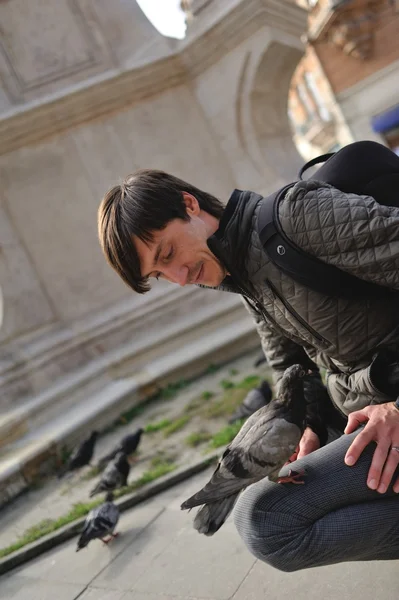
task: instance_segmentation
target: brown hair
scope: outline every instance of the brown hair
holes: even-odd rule
[[[185,220],[189,219],[183,197],[183,192],[188,192],[196,198],[201,209],[220,219],[225,208],[218,199],[178,178],[158,170],[140,170],[126,178],[122,183],[111,188],[104,197],[98,210],[98,236],[105,257],[127,285],[139,293],[144,293],[150,290],[148,278],[142,276],[138,254],[133,242],[134,235],[147,244],[153,240],[153,231],[164,229],[171,220],[178,218]]]

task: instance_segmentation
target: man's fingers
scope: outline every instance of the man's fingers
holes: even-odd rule
[[[388,448],[388,457],[385,464],[380,480],[377,490],[381,494],[385,493],[387,489],[391,483],[394,473],[399,463],[399,453],[391,448]]]
[[[372,462],[368,474],[367,480],[367,484],[370,489],[376,490],[380,486],[381,477],[384,467],[388,455],[390,450],[390,446],[389,441],[382,440],[378,443],[374,452]],[[389,482],[393,474],[393,470],[390,477]],[[383,490],[386,491],[386,488]]]
[[[367,424],[363,431],[357,435],[348,450],[345,456],[345,462],[349,467],[355,464],[363,451],[370,442],[374,440],[374,433],[372,428],[367,428]]]
[[[369,417],[362,411],[358,411],[351,413],[348,417],[348,421],[344,431],[345,434],[349,434],[356,430],[359,426],[361,424],[367,421],[368,421]]]

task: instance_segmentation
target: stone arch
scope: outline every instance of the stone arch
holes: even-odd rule
[[[271,39],[266,49],[244,63],[241,75],[241,96],[240,100],[242,108],[238,110],[240,124],[236,124],[242,133],[241,137],[252,162],[271,188],[294,179],[300,166],[303,162],[296,148],[288,116],[288,96],[291,79],[299,60],[303,55],[303,51],[300,47],[291,45]]]

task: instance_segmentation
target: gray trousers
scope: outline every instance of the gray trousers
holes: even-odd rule
[[[237,503],[234,512],[235,525],[251,553],[259,559],[280,570],[288,572],[347,561],[390,560],[399,558],[399,494],[393,493],[391,484],[386,493],[382,495],[368,488],[366,483],[368,471],[376,444],[372,443],[364,451],[355,466],[349,467],[344,464],[344,455],[358,432],[343,436],[289,466],[296,470],[304,468],[307,474],[303,485],[273,483],[265,479],[253,485],[242,494]],[[287,465],[281,470],[282,475],[289,474]],[[399,475],[398,468],[393,483]]]

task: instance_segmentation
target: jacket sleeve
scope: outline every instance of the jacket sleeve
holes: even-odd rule
[[[399,290],[399,208],[378,204],[372,197],[344,193],[327,184],[316,181],[304,181],[296,183],[279,207],[279,217],[282,228],[288,238],[304,251],[361,279],[394,289]]]
[[[301,346],[282,334],[274,330],[256,310],[243,298],[244,304],[250,313],[254,321],[261,340],[261,344],[269,365],[272,369],[274,382],[277,388],[285,369],[295,364],[301,364],[305,369],[312,372],[305,377],[304,387],[306,406],[306,424],[318,435],[321,446],[327,442],[327,415],[331,402],[325,387],[322,382],[318,366],[313,362]]]

